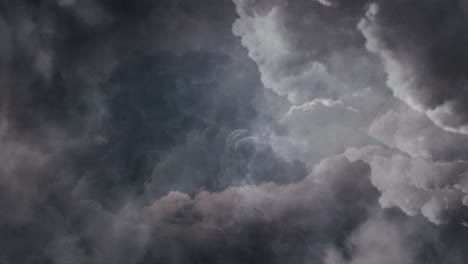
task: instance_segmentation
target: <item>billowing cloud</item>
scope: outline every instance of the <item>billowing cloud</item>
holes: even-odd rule
[[[464,105],[466,1],[410,1],[282,0],[136,1],[118,0],[52,0],[38,3],[30,1],[0,1],[0,237],[0,263],[136,263],[266,263],[373,264],[466,263],[468,186],[467,115]]]
[[[415,109],[425,113],[437,124],[445,129],[462,133],[467,133],[467,117],[465,105],[466,97],[466,52],[465,48],[467,43],[465,23],[467,19],[465,8],[465,1],[429,1],[418,3],[410,1],[380,1],[370,6],[366,15],[359,24],[359,28],[367,40],[367,48],[381,57],[388,76],[387,84],[393,91],[395,95]]]
[[[395,149],[372,146],[359,149],[349,149],[346,156],[353,160],[364,160],[368,162],[372,170],[371,179],[373,184],[381,192],[381,196],[379,200],[382,206],[387,208],[395,206],[400,208],[409,215],[413,215],[423,214],[431,221],[437,224],[446,223],[454,218],[457,218],[459,213],[463,211],[462,207],[466,189],[465,185],[467,174],[467,163],[462,161],[448,162],[433,162],[427,161],[421,158],[412,158],[407,154]]]
[[[300,142],[308,149],[303,152],[308,153],[304,158],[310,165],[314,159],[318,161],[326,157],[342,153],[349,147],[356,147],[365,145],[373,141],[365,134],[365,121],[359,111],[352,107],[346,106],[340,101],[334,101],[330,99],[314,99],[314,100],[299,106],[292,106],[284,115],[279,122],[288,128],[289,133],[288,138],[294,142]],[[281,153],[279,146],[277,150]]]
[[[190,261],[201,258],[200,253],[208,251],[217,250],[220,254],[209,253],[205,258],[211,262],[230,262],[245,261],[249,263],[268,263],[320,261],[327,245],[333,245],[340,239],[342,232],[353,229],[366,219],[375,201],[370,194],[375,194],[367,176],[370,168],[363,162],[351,163],[343,157],[337,157],[324,161],[316,167],[315,171],[302,180],[295,183],[285,184],[266,183],[255,186],[232,187],[217,193],[202,191],[192,198],[185,194],[173,192],[155,202],[144,210],[145,219],[154,230],[154,237],[160,237],[160,232],[169,232],[166,243],[179,245],[172,249],[180,252],[181,261]],[[149,252],[152,258],[161,258],[176,261],[177,257],[169,252]],[[303,233],[297,238],[297,232]],[[249,246],[256,248],[253,252]],[[180,238],[184,243],[177,242]]]
[[[467,156],[465,143],[467,138],[465,135],[446,131],[436,125],[428,118],[423,114],[403,106],[402,108],[392,110],[376,119],[369,128],[370,135],[381,141],[391,147],[395,147],[409,153],[411,156],[424,158],[430,160],[443,161],[466,160]]]
[[[456,64],[448,65],[449,59],[462,50],[463,38],[455,39],[464,18],[463,2],[446,3],[430,2],[413,5],[408,1],[382,2],[371,3],[366,1],[348,3],[344,1],[328,2],[306,2],[279,1],[268,4],[260,4],[247,1],[235,1],[239,18],[234,25],[233,32],[240,37],[250,56],[258,65],[264,86],[289,99],[291,106],[279,122],[288,129],[288,135],[274,144],[274,148],[284,156],[299,156],[313,164],[314,157],[318,159],[353,148],[346,153],[353,153],[353,160],[365,160],[371,164],[373,184],[383,193],[380,200],[384,207],[397,206],[410,215],[423,214],[434,223],[446,223],[462,209],[466,166],[465,136],[456,132],[463,132],[463,111],[454,109],[462,107],[463,93],[446,92],[450,82],[457,83],[456,87],[463,87],[462,74],[462,56],[457,57]],[[432,14],[442,8],[446,12],[437,18],[438,23],[431,19]],[[436,22],[438,34],[432,34],[432,27]],[[398,13],[403,15],[405,23],[401,23]],[[386,86],[392,89],[394,96],[386,91]],[[413,109],[407,107],[398,100],[410,105]]]
[[[262,4],[246,0],[237,0],[236,4],[239,17],[233,26],[234,34],[241,37],[243,45],[247,48],[249,55],[258,65],[264,87],[271,89],[281,96],[285,96],[294,104],[302,104],[317,98],[339,99],[345,95],[354,93],[358,90],[374,84],[373,81],[381,77],[380,69],[373,67],[375,59],[367,55],[363,47],[363,38],[354,26],[359,20],[362,1],[358,1],[354,4],[344,3],[339,3],[340,8],[331,8],[316,1],[273,1],[268,4]],[[361,74],[351,74],[356,71]],[[337,30],[328,30],[333,27]]]

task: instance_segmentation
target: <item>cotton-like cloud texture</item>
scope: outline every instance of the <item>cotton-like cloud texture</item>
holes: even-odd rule
[[[414,3],[414,1],[399,1],[375,3],[369,7],[367,14],[360,23],[359,27],[366,39],[368,49],[381,57],[388,75],[387,84],[393,91],[396,96],[416,109],[425,113],[438,125],[450,130],[466,133],[467,126],[465,104],[466,82],[465,47],[467,43],[466,34],[466,0],[458,1],[429,1],[425,3]]]
[[[0,263],[106,264],[191,263],[393,264],[466,263],[468,239],[468,112],[465,107],[468,1],[301,0],[164,0],[160,1],[88,0],[0,1]]]

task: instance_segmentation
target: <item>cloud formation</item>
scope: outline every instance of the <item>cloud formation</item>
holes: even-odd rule
[[[382,193],[381,201],[384,207],[398,206],[410,215],[423,214],[432,222],[439,223],[449,221],[441,214],[457,211],[463,199],[464,174],[466,170],[464,144],[466,136],[456,132],[463,132],[462,123],[463,111],[452,111],[449,105],[462,104],[463,96],[452,88],[450,93],[444,88],[450,82],[458,82],[463,87],[456,69],[463,71],[462,63],[447,65],[450,56],[461,53],[463,38],[457,38],[456,33],[464,18],[463,2],[440,3],[435,1],[413,5],[410,1],[382,2],[335,2],[331,3],[278,1],[269,5],[255,4],[248,1],[236,1],[239,17],[233,28],[234,33],[240,36],[251,57],[258,65],[263,84],[280,95],[288,98],[292,106],[282,118],[282,123],[288,128],[291,144],[299,148],[299,156],[306,152],[305,159],[313,160],[312,156],[327,156],[340,153],[351,147],[356,159],[367,160],[373,169],[373,183]],[[336,112],[335,106],[319,111],[317,105],[328,100],[340,102],[346,109],[354,109],[356,118],[349,116],[344,112]],[[446,11],[434,21],[431,14],[441,8]],[[434,24],[441,34],[431,34]],[[384,144],[396,150],[385,150]],[[454,127],[446,122],[460,123]],[[371,147],[358,148],[366,145],[375,145]],[[405,19],[403,24],[398,13]],[[285,153],[295,153],[289,149]],[[394,93],[387,92],[389,87]],[[407,108],[404,103],[415,109]],[[280,146],[278,152],[285,148]]]
[[[367,39],[367,48],[381,57],[388,75],[387,84],[393,91],[396,96],[417,110],[424,112],[438,125],[448,130],[467,134],[467,126],[465,105],[466,97],[465,47],[467,41],[465,37],[466,9],[466,0],[442,2],[438,1],[431,1],[416,4],[411,1],[378,2],[371,5],[366,15],[359,24],[359,28]]]
[[[468,186],[467,115],[465,109],[465,25],[468,7],[467,1],[415,1],[275,0],[144,1],[110,0],[4,1],[0,1],[0,181],[0,263],[137,263],[318,263],[329,264],[406,263],[466,263]]]

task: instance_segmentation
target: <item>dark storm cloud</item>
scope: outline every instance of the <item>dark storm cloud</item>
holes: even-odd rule
[[[225,138],[234,129],[245,128],[257,112],[251,101],[258,100],[258,80],[251,76],[251,66],[241,58],[233,60],[229,53],[236,50],[230,30],[235,13],[230,2],[214,1],[202,9],[193,1],[143,1],[135,4],[130,1],[91,1],[20,1],[13,3],[7,1],[1,2],[1,125],[0,142],[2,150],[0,180],[1,243],[0,260],[6,263],[136,263],[144,252],[145,232],[133,222],[117,217],[112,210],[118,210],[124,201],[141,193],[158,160],[185,141],[190,131],[215,130],[202,136],[209,137],[223,130]],[[204,173],[205,180],[186,191],[202,187],[213,176],[207,169]],[[169,192],[175,186],[159,185],[160,195]],[[201,145],[188,159],[203,155]],[[241,86],[243,91],[229,91],[234,86]],[[180,156],[178,166],[184,162]]]
[[[420,108],[414,103],[430,94],[423,90],[443,82],[441,73],[419,75],[427,68],[434,68],[431,56],[444,56],[443,49],[430,50],[443,42],[437,34],[433,36],[430,29],[436,20],[440,22],[440,36],[451,36],[457,38],[453,32],[465,17],[462,2],[427,2],[414,5],[409,1],[381,2],[372,3],[365,1],[353,2],[283,1],[260,2],[235,0],[239,17],[233,27],[234,34],[240,36],[251,57],[258,65],[263,85],[280,95],[287,97],[292,106],[280,119],[289,132],[289,137],[274,148],[283,155],[298,157],[312,167],[314,158],[337,154],[353,146],[375,145],[376,149],[382,148],[381,143],[398,149],[395,153],[382,156],[380,151],[369,153],[367,147],[356,150],[356,157],[365,158],[371,164],[373,183],[382,194],[380,201],[384,207],[398,206],[410,215],[424,214],[434,223],[447,222],[451,215],[458,215],[457,211],[462,209],[466,188],[466,135],[454,133],[446,126],[438,127],[440,114],[451,115],[448,107],[439,112]],[[353,110],[360,120],[349,117],[345,114],[336,115],[334,107],[325,107],[322,112],[319,102],[328,101]],[[453,43],[463,43],[463,37],[447,43],[447,49]],[[428,86],[411,85],[419,80],[427,81]],[[399,99],[424,113],[419,113],[407,107]],[[443,85],[433,90],[442,93],[446,90]],[[416,95],[412,97],[402,97],[399,92]],[[365,47],[378,54],[381,61],[370,52],[366,51]],[[446,80],[456,81],[456,77],[446,75]],[[444,11],[439,17],[436,13],[440,6]],[[396,99],[385,85],[394,90]],[[413,92],[415,87],[421,91],[419,95]],[[454,47],[448,54],[461,50]],[[400,156],[399,151],[406,152],[407,156]],[[454,73],[448,66],[444,71]],[[447,118],[452,122],[456,122],[457,118]],[[434,93],[434,98],[444,98]],[[441,20],[452,21],[449,25]]]
[[[364,257],[352,255],[353,250],[347,246],[348,234],[353,234],[357,237],[370,225],[391,226],[399,231],[405,229],[394,222],[389,223],[382,220],[387,217],[376,215],[377,204],[375,200],[377,193],[369,181],[369,166],[363,162],[350,162],[342,156],[323,161],[312,173],[302,180],[289,184],[266,183],[255,186],[230,187],[220,192],[203,191],[192,197],[184,193],[172,192],[147,206],[129,203],[116,213],[107,212],[95,201],[80,201],[74,212],[76,219],[72,226],[78,230],[74,233],[58,234],[46,251],[49,257],[57,263],[107,263],[111,262],[124,263],[220,263],[305,263],[311,261],[321,263],[324,256],[332,250],[335,256],[349,260]],[[415,261],[414,254],[420,251],[408,251],[399,246],[400,254],[408,254],[408,261]],[[407,236],[395,231],[394,236],[396,240],[406,243],[411,243]],[[396,245],[391,243],[381,245],[382,249],[390,249]],[[372,236],[379,235],[377,230],[365,231]],[[379,254],[379,251],[368,249],[369,254]],[[424,242],[431,243],[435,242],[425,238]],[[401,214],[396,214],[395,218],[400,220]],[[355,238],[352,243],[358,243]]]
[[[142,1],[137,4],[129,1],[43,1],[39,2],[19,1],[13,4],[7,1],[1,3],[2,72],[1,80],[2,137],[5,144],[22,147],[46,160],[49,156],[62,155],[69,160],[70,180],[87,174],[97,186],[96,197],[109,197],[111,201],[130,185],[134,188],[141,185],[151,172],[149,162],[153,162],[158,154],[149,153],[155,149],[160,152],[169,148],[197,122],[216,127],[219,120],[229,120],[235,128],[246,126],[248,119],[255,115],[255,111],[242,96],[253,98],[252,94],[237,93],[239,101],[231,100],[228,106],[211,104],[215,97],[227,98],[228,94],[219,90],[219,84],[213,84],[215,63],[226,65],[226,55],[209,59],[210,55],[176,60],[176,54],[159,57],[150,56],[169,50],[179,54],[204,48],[218,53],[230,45],[232,38],[229,29],[235,14],[229,3],[218,1],[212,3],[201,11],[194,1]],[[242,85],[246,90],[256,86],[249,76]],[[171,64],[185,64],[191,62],[185,69],[172,67]],[[148,138],[151,133],[160,142],[149,142]],[[232,77],[231,83],[244,76],[240,74]],[[147,77],[155,71],[161,73],[153,78]],[[145,111],[149,111],[148,120],[143,120]],[[191,99],[204,102],[198,104],[190,103]],[[198,87],[212,87],[204,91],[199,91]],[[138,72],[143,68],[147,66],[149,71]],[[143,109],[152,104],[157,105],[150,109]],[[218,88],[218,94],[210,93]],[[154,64],[145,65],[145,60]],[[105,189],[107,194],[98,194]],[[122,65],[132,65],[125,69]],[[217,23],[208,22],[214,19]]]
[[[446,260],[450,263],[461,263],[466,256],[463,246],[466,242],[466,229],[459,225],[436,228],[422,218],[408,218],[396,211],[382,211],[376,201],[378,193],[369,180],[370,167],[362,161],[351,162],[342,156],[323,160],[314,171],[302,180],[291,184],[266,183],[255,186],[232,187],[220,192],[213,193],[205,191],[196,194],[193,198],[180,192],[172,192],[142,210],[142,220],[150,230],[149,250],[143,259],[149,262],[157,260],[166,263],[196,263],[201,261],[207,263],[309,263],[395,263],[424,263],[428,260],[438,262]],[[452,246],[453,251],[448,253],[446,245]],[[167,248],[162,251],[154,250],[158,248]]]
[[[215,98],[228,98],[228,89],[221,91],[213,79],[216,73],[213,65],[228,65],[229,54],[221,56],[199,55],[177,59],[175,54],[156,57],[150,57],[163,51],[170,51],[179,54],[204,49],[218,54],[224,50],[235,50],[229,30],[235,14],[230,2],[215,1],[200,9],[194,1],[142,1],[135,3],[128,1],[86,1],[19,1],[13,4],[7,1],[2,2],[1,22],[2,51],[1,102],[4,142],[16,141],[38,152],[63,152],[65,156],[74,157],[76,151],[84,161],[80,161],[78,174],[89,174],[87,167],[98,168],[99,173],[118,176],[96,180],[97,185],[107,186],[132,184],[141,185],[151,169],[147,162],[155,161],[150,149],[155,147],[160,152],[171,147],[197,122],[205,126],[216,126],[221,119],[232,123],[228,129],[243,127],[256,112],[243,97],[254,98],[255,79],[240,73],[231,78],[231,84],[244,77],[245,94],[239,92],[236,100],[220,100],[218,105],[212,104]],[[160,142],[149,142],[148,137],[152,133]],[[171,64],[188,64],[186,68],[174,68]],[[145,120],[144,111],[150,112]],[[82,147],[69,147],[72,143]],[[157,72],[153,79],[147,77]],[[209,87],[201,91],[199,87]]]
[[[465,133],[467,122],[467,113],[465,103],[467,99],[466,93],[466,70],[467,52],[466,47],[468,43],[465,25],[467,21],[466,1],[426,1],[422,2],[408,1],[380,1],[370,7],[367,17],[360,23],[359,27],[367,39],[368,48],[382,57],[388,76],[387,84],[394,91],[395,95],[416,109],[427,113],[430,118],[439,125],[447,129]]]
[[[217,32],[223,29],[229,28],[234,18],[234,12],[228,8],[230,3],[219,1],[214,2],[201,14],[194,1],[140,1],[137,5],[127,1],[100,1],[96,0],[74,1],[51,1],[34,2],[28,1],[18,1],[14,3],[2,1],[0,35],[2,40],[1,59],[2,106],[5,117],[10,119],[11,127],[18,126],[22,130],[40,127],[42,122],[49,126],[49,122],[64,123],[79,120],[85,122],[87,118],[96,118],[95,122],[100,122],[99,118],[105,116],[105,109],[99,108],[106,102],[100,102],[100,87],[110,76],[112,72],[123,60],[136,54],[144,55],[164,50],[171,50],[179,52],[202,49],[202,43],[207,48],[212,46],[221,48],[229,44],[232,38],[228,32]],[[216,19],[216,23],[207,22]],[[201,45],[194,45],[198,41]]]
[[[377,1],[318,0],[314,1],[189,0],[135,1],[88,0],[0,1],[0,209],[0,263],[256,263],[391,264],[466,263],[468,186],[467,135],[448,131],[464,132],[463,52],[466,3],[461,1]]]

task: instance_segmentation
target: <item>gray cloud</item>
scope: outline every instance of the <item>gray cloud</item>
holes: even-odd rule
[[[305,150],[301,151],[307,154],[302,158],[307,164],[314,165],[313,159],[317,162],[326,157],[342,153],[348,148],[362,146],[369,144],[372,140],[365,132],[365,121],[360,112],[356,109],[352,107],[344,105],[342,101],[335,101],[328,99],[316,99],[299,106],[292,106],[284,115],[280,120],[280,123],[288,128],[289,133],[286,139],[303,145]],[[279,145],[276,150],[281,153],[282,151]]]
[[[448,132],[434,124],[423,114],[404,106],[390,111],[376,119],[369,128],[369,134],[380,140],[389,146],[398,148],[406,152],[415,157],[421,157],[429,160],[442,161],[447,161],[466,160],[466,155],[464,143],[466,140],[466,136],[461,134]]]
[[[364,159],[371,164],[373,184],[382,192],[381,203],[386,207],[398,206],[410,215],[423,214],[436,223],[446,222],[461,209],[462,204],[466,155],[464,149],[465,135],[457,134],[445,124],[439,129],[440,119],[434,117],[435,105],[426,105],[427,110],[417,106],[436,100],[444,100],[442,84],[445,80],[456,81],[451,74],[458,74],[443,65],[443,54],[456,54],[459,50],[455,49],[445,52],[442,38],[453,39],[457,30],[457,22],[463,19],[457,8],[459,3],[422,3],[418,6],[403,0],[392,3],[342,2],[327,3],[278,1],[269,5],[257,4],[246,1],[235,1],[239,17],[233,28],[234,34],[240,36],[251,57],[258,65],[263,84],[280,95],[288,98],[292,106],[280,121],[290,133],[275,145],[275,150],[285,156],[300,157],[312,166],[314,158],[337,154],[351,147],[373,146],[350,150],[356,159]],[[436,6],[448,11],[439,17],[441,31],[448,34],[434,35],[427,29],[436,22],[429,20]],[[344,109],[354,109],[353,117],[332,107],[319,111],[317,102],[340,102]],[[389,86],[397,97],[417,110],[426,112],[427,117],[405,106],[386,91],[385,84]],[[464,114],[458,111],[459,118],[453,116],[445,120],[456,123]],[[364,47],[378,55],[383,60],[383,66],[371,53],[364,51]],[[400,23],[398,16],[400,8],[408,23]],[[395,148],[383,156],[383,144]],[[453,92],[453,97],[462,102],[463,96]],[[413,85],[424,80],[429,86]],[[441,61],[431,61],[431,56],[439,56]],[[461,37],[453,45],[463,42]],[[411,16],[412,12],[418,12],[418,16]],[[426,50],[424,43],[431,43]],[[454,25],[449,31],[443,29]]]
[[[338,99],[347,94],[352,93],[359,89],[363,89],[372,84],[373,79],[380,78],[379,70],[371,66],[374,59],[366,54],[361,45],[363,39],[355,27],[360,18],[359,14],[360,4],[356,1],[356,5],[343,3],[340,8],[335,9],[324,6],[315,1],[279,1],[266,5],[256,4],[250,1],[235,1],[239,17],[233,26],[234,34],[241,37],[243,45],[248,49],[250,57],[258,64],[263,84],[282,96],[286,96],[293,104],[301,104],[313,99],[322,97],[334,99]],[[360,73],[368,71],[370,73],[350,76],[351,69],[361,69]],[[337,30],[328,30],[333,27]]]
[[[372,146],[361,149],[348,149],[347,156],[352,160],[358,160],[362,159],[368,162],[372,169],[371,179],[373,184],[382,194],[379,200],[382,206],[388,208],[393,206],[397,206],[410,215],[414,215],[423,214],[431,221],[437,224],[447,223],[462,210],[462,199],[464,195],[464,184],[466,176],[466,162],[432,162],[419,158],[414,158],[398,150]]]
[[[366,38],[368,49],[378,54],[382,59],[388,76],[387,85],[393,90],[395,95],[419,111],[424,112],[438,125],[448,130],[466,133],[466,113],[464,106],[465,97],[466,76],[464,63],[466,42],[465,33],[466,12],[463,11],[464,1],[430,1],[416,4],[410,1],[400,1],[386,2],[382,1],[371,5],[365,18],[358,25]]]
[[[312,1],[191,1],[59,0],[36,3],[0,1],[0,237],[0,263],[322,263],[326,264],[407,263],[465,263],[468,190],[463,79],[463,23],[467,14],[465,1],[413,3],[409,1]]]
[[[230,263],[239,261],[245,258],[246,263],[280,263],[286,261],[301,263],[308,261],[320,261],[326,245],[333,244],[340,239],[341,233],[353,228],[367,218],[368,210],[375,201],[368,194],[375,193],[366,176],[369,171],[368,166],[361,162],[351,163],[341,156],[321,162],[314,172],[299,182],[284,185],[272,183],[266,183],[256,186],[231,187],[219,193],[201,192],[193,198],[178,192],[172,192],[145,209],[148,221],[155,230],[155,236],[166,229],[158,225],[173,226],[177,231],[170,230],[170,234],[182,237],[183,243],[175,242],[180,248],[173,249],[183,253],[180,261],[192,261],[198,257],[192,255],[194,249],[201,252],[215,248],[223,253],[219,255],[211,254],[207,259],[216,262],[221,261]],[[236,255],[228,252],[231,245],[240,252]],[[240,246],[243,242],[258,249],[250,252],[249,247]],[[154,252],[149,253],[155,258],[162,253]],[[223,233],[228,236],[225,241],[222,237]],[[301,236],[297,237],[296,232],[302,232]],[[188,260],[183,256],[191,256]],[[196,234],[201,231],[204,235]],[[341,172],[347,171],[346,175]],[[168,238],[175,240],[179,238]]]

